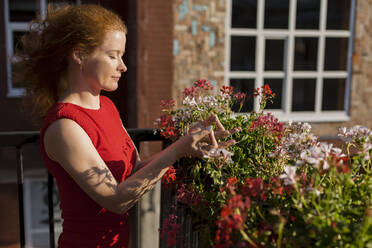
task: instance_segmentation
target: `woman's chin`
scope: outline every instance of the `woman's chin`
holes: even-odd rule
[[[118,86],[118,83],[113,83],[115,84],[109,85],[109,86],[104,88],[103,90],[106,91],[111,92],[117,90]]]

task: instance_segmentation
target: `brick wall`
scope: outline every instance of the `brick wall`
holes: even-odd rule
[[[137,127],[142,128],[153,128],[155,119],[161,116],[160,101],[171,97],[171,92],[173,80],[172,57],[172,39],[173,21],[172,2],[161,0],[142,0],[137,2],[137,92]],[[158,236],[160,205],[160,188],[158,184],[156,188],[143,196],[140,203],[141,213],[141,220],[140,247],[156,247],[159,241]],[[149,143],[145,143],[141,145],[141,156],[144,158],[159,151],[161,148],[160,144]]]
[[[225,0],[173,0],[174,20],[173,35],[173,45],[174,73],[173,77],[174,85],[172,94],[175,99],[179,99],[182,92],[185,87],[190,87],[193,81],[203,78],[213,81],[221,85],[224,84],[224,62],[225,58],[224,54],[225,50]]]
[[[138,119],[138,127],[153,127],[153,122],[160,114],[160,100],[171,97],[172,73],[172,19],[172,7],[170,1],[156,0],[144,0],[138,2],[138,24],[138,49],[137,65],[138,63],[137,74],[138,78],[137,85]]]

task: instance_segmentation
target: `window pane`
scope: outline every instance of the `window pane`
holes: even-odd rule
[[[324,70],[346,70],[347,66],[348,43],[348,38],[326,38],[325,51],[325,55]]]
[[[39,0],[8,0],[9,5],[9,18],[11,22],[28,22],[35,18],[36,16],[36,12],[39,11]]]
[[[24,31],[14,31],[13,34],[13,52],[17,51],[15,50],[18,49],[22,49],[21,38],[26,32]]]
[[[236,36],[232,36],[231,39],[231,61],[230,65],[232,71],[254,71],[255,69],[255,65],[256,37]]]
[[[232,27],[235,28],[256,28],[257,10],[257,0],[233,0],[232,3]]]
[[[32,247],[44,248],[48,248],[50,247],[49,240],[49,232],[47,231],[40,233],[34,233],[32,234],[33,246],[29,246]]]
[[[327,29],[333,29],[340,30],[338,29],[348,30],[349,28],[350,9],[351,7],[351,0],[328,0],[327,15]]]
[[[322,110],[344,110],[345,88],[346,83],[346,79],[324,79],[323,84],[323,91],[322,106]]]
[[[56,5],[63,3],[75,4],[76,2],[76,0],[47,0],[48,3],[58,4]]]
[[[317,67],[317,63],[318,43],[318,38],[299,37],[295,37],[295,51],[294,70],[311,70],[315,71]]]
[[[13,34],[13,54],[16,50],[17,49],[22,50],[22,46],[20,42],[21,37],[27,32],[23,31],[15,31],[11,34]],[[16,63],[12,63],[11,68],[12,74],[11,74],[13,79],[14,78],[14,74],[17,70],[19,73],[20,69],[20,65]],[[15,88],[19,88],[21,87],[17,82],[16,84],[16,80],[12,79],[12,87]]]
[[[288,29],[289,11],[289,0],[266,0],[265,3],[265,17],[264,28],[271,28]]]
[[[266,110],[267,109],[282,109],[282,101],[283,83],[283,79],[275,79],[271,78],[269,79],[264,79],[264,84],[268,84],[272,90],[275,95],[276,95],[274,99],[273,98],[273,103],[269,102],[267,102]]]
[[[284,48],[285,44],[284,40],[277,40],[279,39],[271,40],[267,39],[266,41],[265,48],[265,70],[277,70],[282,71],[284,68]]]
[[[294,79],[293,82],[292,104],[292,111],[314,111],[315,109],[315,93],[316,79]]]
[[[254,79],[230,79],[230,86],[233,86],[234,90],[234,93],[239,92],[246,93],[246,100],[241,110],[241,112],[249,112],[253,110],[253,93],[255,81]],[[237,104],[233,106],[233,110],[238,113],[240,106],[241,105]]]
[[[296,25],[296,29],[319,29],[319,24],[320,4],[320,0],[310,0],[312,1],[304,0],[297,0],[297,6]]]

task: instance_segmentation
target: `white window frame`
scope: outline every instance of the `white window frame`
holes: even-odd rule
[[[231,28],[232,10],[232,0],[226,0],[225,41],[225,82],[229,82],[232,79],[251,79],[255,80],[255,88],[261,87],[263,82],[264,78],[283,78],[283,87],[282,102],[283,108],[280,110],[268,110],[276,115],[282,121],[330,122],[348,121],[350,118],[349,114],[352,65],[352,60],[354,33],[355,12],[356,0],[351,0],[349,30],[326,30],[327,10],[327,6],[328,0],[321,0],[320,11],[319,30],[303,30],[295,28],[296,22],[296,18],[297,0],[289,0],[289,25],[288,29],[264,29],[265,0],[258,0],[257,13],[257,26],[255,29],[243,28]],[[231,36],[256,36],[256,42],[255,71],[230,71],[230,58]],[[317,71],[293,71],[295,37],[314,37],[318,39]],[[293,78],[312,78],[316,79],[315,100],[315,111],[291,112],[292,98],[292,88]],[[345,71],[324,71],[324,59],[325,41],[326,37],[349,38],[348,45],[347,67]],[[346,79],[344,106],[344,110],[340,111],[321,111],[323,88],[323,79],[327,78],[341,78]],[[264,71],[265,47],[265,40],[268,39],[281,39],[285,41],[284,58],[284,71]],[[259,108],[258,99],[254,99],[254,110],[258,112]]]
[[[11,61],[13,54],[14,49],[13,44],[13,32],[16,31],[26,32],[28,30],[29,22],[12,22],[10,21],[8,0],[4,0],[4,8],[5,30],[6,53],[7,77],[7,84],[8,88],[7,97],[20,97],[24,96],[25,92],[25,88],[17,88],[13,87],[12,78],[12,68]],[[39,0],[39,4],[40,8],[39,10],[42,17],[46,17],[47,8],[47,4],[46,0]],[[76,0],[76,4],[79,5],[81,4],[81,0]]]

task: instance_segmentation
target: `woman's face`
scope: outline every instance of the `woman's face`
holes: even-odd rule
[[[121,31],[108,31],[105,36],[102,44],[93,51],[93,53],[86,57],[82,61],[82,71],[84,79],[94,91],[99,92],[102,90],[111,91],[115,91],[118,87],[118,82],[120,78],[122,73],[126,71],[127,69],[122,59],[122,57],[125,51],[126,37],[125,33]]]

